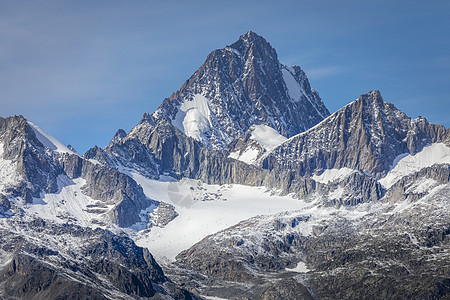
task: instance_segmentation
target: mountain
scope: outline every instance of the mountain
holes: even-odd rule
[[[253,125],[267,125],[273,128],[282,135],[289,137],[306,130],[313,126],[329,115],[328,111],[319,96],[318,92],[312,89],[305,73],[299,66],[288,67],[280,63],[275,49],[262,37],[250,31],[240,37],[238,41],[222,49],[216,50],[209,54],[205,62],[183,85],[179,90],[163,101],[162,105],[151,116],[156,120],[167,119],[182,132],[198,141],[203,145],[215,149],[224,149],[227,145],[246,131]]]
[[[383,99],[379,91],[370,91],[331,115],[299,67],[287,67],[279,63],[275,50],[261,37],[249,31],[231,45],[212,52],[197,72],[152,114],[145,113],[139,123],[128,132],[119,129],[106,147],[91,148],[82,156],[21,116],[0,118],[0,298],[18,299],[295,299],[449,299],[450,289],[450,129],[429,122],[423,117],[413,119]]]
[[[107,229],[119,232],[121,227],[146,227],[157,226],[163,222],[157,218],[172,208],[168,204],[163,205],[146,197],[141,187],[129,176],[96,162],[86,160],[21,116],[0,118],[0,275],[0,297],[5,296],[16,299],[129,299],[134,297],[192,299],[191,295],[170,282],[147,249],[140,248],[129,238],[115,234]]]
[[[147,198],[140,187],[128,176],[101,164],[84,159],[47,134],[37,126],[29,122],[21,115],[0,120],[0,145],[2,150],[0,160],[3,167],[0,192],[5,202],[14,202],[19,209],[23,204],[27,205],[44,201],[47,194],[60,194],[60,198],[53,200],[62,202],[54,205],[53,210],[45,213],[63,213],[62,217],[56,217],[62,221],[74,217],[80,221],[90,219],[95,219],[99,222],[107,221],[112,222],[122,227],[128,227],[141,221],[141,212],[149,207],[157,205],[157,202]],[[68,216],[61,206],[83,205],[75,211],[70,211]],[[71,197],[72,203],[63,194],[68,192],[77,194],[77,190],[84,196],[82,200],[80,197]]]
[[[378,178],[385,176],[400,157],[409,154],[413,155],[420,151],[426,146],[433,143],[443,143],[450,146],[450,131],[443,126],[430,123],[423,117],[412,119],[398,109],[392,104],[384,101],[379,91],[372,91],[365,94],[336,112],[312,128],[291,138],[274,149],[262,162],[264,168],[272,169],[277,168],[295,170],[302,175],[310,175],[328,169],[340,169],[345,167],[366,172]]]

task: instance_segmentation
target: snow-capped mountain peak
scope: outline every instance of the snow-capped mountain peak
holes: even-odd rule
[[[167,119],[182,132],[200,142],[205,146],[215,149],[225,149],[227,145],[249,129],[253,125],[268,125],[284,136],[290,137],[313,126],[330,114],[316,91],[311,88],[304,72],[298,66],[286,67],[279,62],[275,49],[262,37],[253,32],[249,31],[232,44],[209,54],[204,64],[185,82],[181,88],[170,97],[164,100],[162,104],[152,116],[156,120]]]

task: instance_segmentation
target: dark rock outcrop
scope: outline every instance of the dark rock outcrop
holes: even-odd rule
[[[9,222],[10,230],[3,228],[0,233],[1,249],[2,253],[10,253],[10,260],[0,268],[0,295],[25,299],[117,299],[144,298],[161,299],[165,297],[176,299],[192,299],[191,294],[179,288],[169,281],[158,264],[154,260],[148,250],[136,246],[133,241],[126,237],[116,235],[101,229],[93,230],[72,225],[53,225],[38,219],[27,224],[14,221]],[[36,235],[47,241],[46,245],[35,239]],[[26,230],[18,231],[13,228],[26,226]]]

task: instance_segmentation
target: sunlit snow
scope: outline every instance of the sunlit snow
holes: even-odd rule
[[[51,150],[58,152],[76,154],[76,153],[72,151],[56,139],[47,133],[39,127],[36,125],[30,122],[28,122],[34,131],[38,139],[43,145]]]
[[[403,177],[411,174],[418,171],[423,168],[429,167],[435,164],[439,164],[450,163],[450,148],[442,143],[435,143],[423,148],[421,152],[419,152],[414,155],[411,154],[401,157],[391,171],[383,178],[378,181],[386,188],[389,188],[399,180]]]
[[[172,123],[175,126],[182,131],[188,136],[193,138],[199,141],[203,141],[205,132],[211,131],[211,111],[210,107],[211,103],[207,98],[200,94],[195,94],[191,101],[185,100],[181,105],[175,118]]]
[[[169,203],[175,206],[176,210],[179,215],[164,228],[155,227],[149,232],[141,232],[134,238],[137,244],[148,248],[156,258],[172,261],[179,252],[188,248],[208,235],[227,228],[239,222],[258,215],[270,215],[285,211],[300,210],[307,207],[306,203],[288,196],[281,196],[273,195],[263,187],[254,187],[239,185],[207,185],[195,180],[185,179],[179,182],[169,181],[164,182],[148,179],[138,174],[133,174],[133,178],[142,186],[146,195],[152,199]]]
[[[266,151],[270,151],[288,139],[280,134],[276,130],[269,126],[265,125],[254,125],[250,128],[251,134],[250,139],[256,141]],[[229,154],[229,157],[239,160],[248,164],[256,164],[261,154],[261,150],[251,145],[241,153],[240,150],[235,151]]]

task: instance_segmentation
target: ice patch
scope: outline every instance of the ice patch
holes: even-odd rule
[[[378,181],[384,186],[384,187],[388,189],[403,177],[409,175],[422,169],[428,167],[430,167],[435,164],[441,164],[450,163],[450,148],[442,143],[435,143],[425,147],[419,152],[414,155],[408,154],[405,156],[400,158],[391,171],[383,178]]]
[[[286,268],[287,271],[302,273],[306,273],[310,271],[307,267],[305,263],[303,262],[299,262],[296,267],[292,268]]]
[[[211,132],[211,114],[210,105],[212,105],[207,98],[200,94],[194,94],[193,100],[189,101],[185,100],[181,105],[174,120],[173,119],[172,124],[182,131],[188,136],[193,138],[199,141],[203,141],[206,137],[204,135],[205,132]]]
[[[356,170],[345,167],[344,168],[338,169],[329,169],[325,170],[322,174],[318,175],[314,175],[313,174],[312,179],[318,182],[326,184],[330,182],[334,181],[338,179],[342,179],[346,177],[355,172],[356,172]]]

